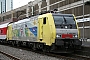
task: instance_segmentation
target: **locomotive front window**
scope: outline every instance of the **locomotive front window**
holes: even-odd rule
[[[75,21],[73,17],[69,16],[65,16],[64,18],[66,19],[67,24],[75,24]]]
[[[54,16],[54,18],[55,24],[59,24],[63,23],[64,19],[63,16]]]
[[[73,16],[65,16],[57,15],[52,16],[54,17],[54,20],[56,25],[59,24],[75,24],[75,22]]]

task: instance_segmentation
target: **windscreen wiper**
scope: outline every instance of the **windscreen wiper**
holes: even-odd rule
[[[67,22],[67,21],[63,15],[64,21],[66,24]]]
[[[62,24],[65,23],[63,24],[67,23],[67,21],[63,15],[64,21],[63,20],[61,24]]]

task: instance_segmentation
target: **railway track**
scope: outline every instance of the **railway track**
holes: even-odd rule
[[[55,54],[51,53],[43,53],[46,55],[50,56],[55,57],[66,60],[90,60],[90,57],[88,56],[79,55],[75,54],[57,54],[53,53]]]
[[[14,47],[17,48],[25,50],[34,52],[39,54],[48,56],[53,57],[60,58],[58,59],[65,60],[77,60],[75,58],[63,56],[59,54],[51,53],[46,52],[42,52],[42,50],[34,50],[26,48],[20,47]]]
[[[44,55],[45,55],[58,58],[62,60],[90,60],[90,57],[88,56],[87,56],[76,54],[72,53],[74,54],[63,54],[51,53],[46,53],[39,51],[41,50],[34,51],[31,49],[20,47],[15,47],[14,45],[14,48],[17,48],[30,51]],[[20,60],[20,58],[15,57],[11,55],[10,54],[10,58],[17,60]],[[8,46],[13,47],[13,46],[8,45]],[[4,54],[6,55],[8,53]],[[1,52],[0,51],[0,53],[1,53]],[[7,55],[7,56],[8,56],[9,55]]]
[[[45,53],[40,51],[33,51],[34,52],[44,55],[43,54],[49,56],[55,57],[61,59],[61,60],[90,60],[90,56],[78,55],[78,54],[74,54],[74,53],[73,54],[65,53],[65,54],[57,54],[57,53]],[[32,50],[31,50],[32,51]]]
[[[77,60],[75,58],[69,57],[63,55],[63,57],[61,54],[57,54],[49,53],[45,53],[45,55],[52,56],[52,57],[56,57],[62,60]]]
[[[90,56],[85,56],[76,54],[72,54],[75,56],[83,60],[90,60]]]
[[[54,57],[58,58],[62,60],[76,60],[74,59],[69,57],[63,56],[59,55],[61,54],[48,53],[49,52],[45,53],[39,50],[34,51],[31,49],[20,47],[15,47],[15,45],[14,48],[17,48],[25,50],[30,51],[41,54],[42,55],[51,56],[49,57]],[[0,51],[0,53],[4,54],[9,57],[15,60],[20,60],[20,59],[16,57],[6,53],[2,51]],[[13,47],[13,46],[7,45],[7,46]],[[6,45],[5,45],[5,46],[6,46]]]
[[[20,60],[20,58],[14,56],[2,51],[0,51],[1,54],[5,55],[13,60]]]

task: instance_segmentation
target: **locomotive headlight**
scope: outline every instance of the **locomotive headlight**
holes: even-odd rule
[[[77,38],[79,36],[75,35],[73,37]]]
[[[59,36],[61,35],[56,35],[57,38],[61,37]]]
[[[79,36],[75,35],[76,38]]]

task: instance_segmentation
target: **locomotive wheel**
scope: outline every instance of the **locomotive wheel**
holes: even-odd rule
[[[51,50],[49,46],[44,46],[42,50],[44,52],[50,52],[50,50]]]
[[[42,49],[43,52],[47,52],[47,49],[45,48]]]
[[[16,42],[14,41],[12,41],[12,46],[15,46]]]
[[[15,46],[14,41],[12,42],[12,46]]]
[[[34,42],[32,48],[35,52],[36,48],[35,43]]]

